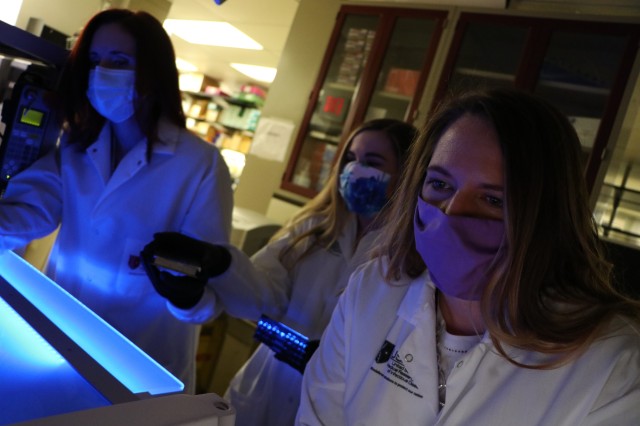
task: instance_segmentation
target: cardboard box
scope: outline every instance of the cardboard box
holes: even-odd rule
[[[386,82],[384,87],[384,91],[409,96],[413,96],[415,92],[420,74],[419,70],[414,70],[398,68],[391,68],[387,76]]]

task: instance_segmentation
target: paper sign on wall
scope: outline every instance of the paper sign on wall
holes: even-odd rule
[[[293,122],[281,119],[262,117],[259,121],[256,129],[254,135],[249,153],[268,160],[284,162],[287,149],[290,142],[294,127]]]

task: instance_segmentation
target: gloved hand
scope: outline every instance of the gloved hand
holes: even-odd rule
[[[254,338],[268,346],[275,354],[275,358],[290,365],[301,373],[303,373],[307,363],[319,345],[319,340],[310,340],[305,336],[293,329],[262,314],[257,323],[256,330],[254,334]]]
[[[226,248],[195,239],[176,232],[163,232],[154,234],[154,240],[145,246],[141,253],[142,264],[156,291],[177,307],[183,309],[191,308],[198,303],[204,293],[204,288],[208,279],[221,274],[227,270],[231,262],[231,255]],[[177,275],[161,269],[158,266],[164,269],[171,269],[179,272],[185,273],[189,275]]]

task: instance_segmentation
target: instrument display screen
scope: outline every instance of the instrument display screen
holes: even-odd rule
[[[41,127],[43,123],[44,112],[35,109],[24,107],[20,115],[20,120],[19,118],[20,123],[29,125],[37,127]]]

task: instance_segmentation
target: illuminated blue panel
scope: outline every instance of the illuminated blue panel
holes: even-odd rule
[[[112,405],[92,386],[43,338],[13,309],[0,297],[0,424],[9,424],[47,416]]]
[[[0,255],[0,275],[82,349],[134,394],[146,393],[153,395],[180,392],[185,386],[165,369],[116,330],[63,289],[13,252],[6,251]]]

